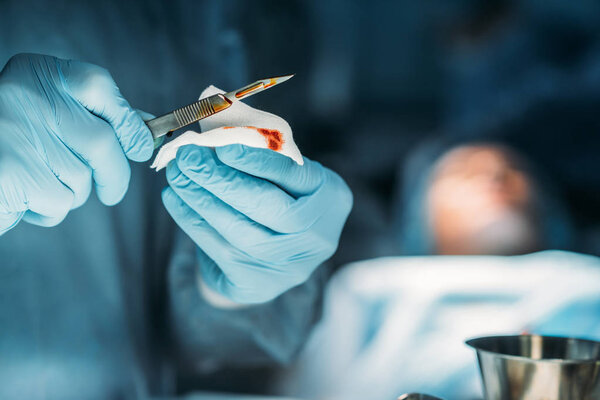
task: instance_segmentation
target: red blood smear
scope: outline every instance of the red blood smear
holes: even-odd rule
[[[284,142],[282,133],[280,131],[272,129],[260,128],[252,126],[246,126],[245,128],[253,129],[257,131],[266,138],[269,149],[276,151],[280,151]],[[231,129],[235,127],[223,127],[223,129]]]
[[[277,151],[281,150],[284,141],[283,140],[281,132],[277,130],[270,130],[270,129],[251,127],[258,131],[262,135],[267,139],[268,148],[272,150]]]

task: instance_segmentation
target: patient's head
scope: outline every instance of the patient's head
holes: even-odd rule
[[[433,168],[426,194],[427,204],[427,213],[436,253],[441,254],[519,254],[536,250],[539,245],[539,228],[534,206],[536,191],[533,180],[520,157],[506,147],[488,144],[472,144],[453,148],[440,157]]]

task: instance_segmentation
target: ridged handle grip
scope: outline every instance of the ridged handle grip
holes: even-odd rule
[[[212,115],[216,113],[216,112],[211,102],[211,97],[205,98],[184,107],[178,109],[173,112],[178,123],[182,127],[198,121],[202,119]]]
[[[155,140],[155,147],[159,146],[162,142],[161,137],[170,133],[178,129],[210,116],[230,107],[232,102],[220,93],[203,99],[169,113],[146,122]]]

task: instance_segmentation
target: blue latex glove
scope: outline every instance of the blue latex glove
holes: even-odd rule
[[[266,302],[307,280],[315,268],[331,256],[336,249],[341,231],[352,206],[352,194],[340,176],[316,162],[306,159],[304,165],[300,166],[287,157],[270,150],[233,145],[212,149],[189,145],[178,150],[176,159],[169,164],[166,174],[170,186],[163,191],[163,203],[176,222],[199,247],[199,263],[203,280],[209,288],[237,303],[249,304]]]
[[[114,205],[122,199],[128,187],[130,176],[130,168],[127,160],[144,161],[151,157],[153,150],[152,136],[142,119],[128,104],[108,72],[101,67],[77,61],[63,60],[48,56],[23,54],[12,57],[0,74],[0,235],[14,226],[21,220],[43,226],[53,226],[63,220],[69,211],[84,204],[90,193],[93,180],[99,200],[108,205]]]

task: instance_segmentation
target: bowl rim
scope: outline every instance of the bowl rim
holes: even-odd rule
[[[509,338],[532,337],[547,339],[552,339],[573,340],[581,342],[585,342],[598,345],[600,346],[600,341],[593,340],[574,337],[547,335],[525,334],[518,335],[494,335],[474,337],[466,340],[464,343],[475,350],[478,354],[483,353],[492,355],[503,358],[535,363],[566,364],[600,364],[600,357],[591,359],[587,358],[575,359],[577,358],[563,359],[554,358],[542,359],[535,359],[525,356],[505,354],[492,351],[480,348],[473,344],[473,342],[483,339],[498,339]]]

